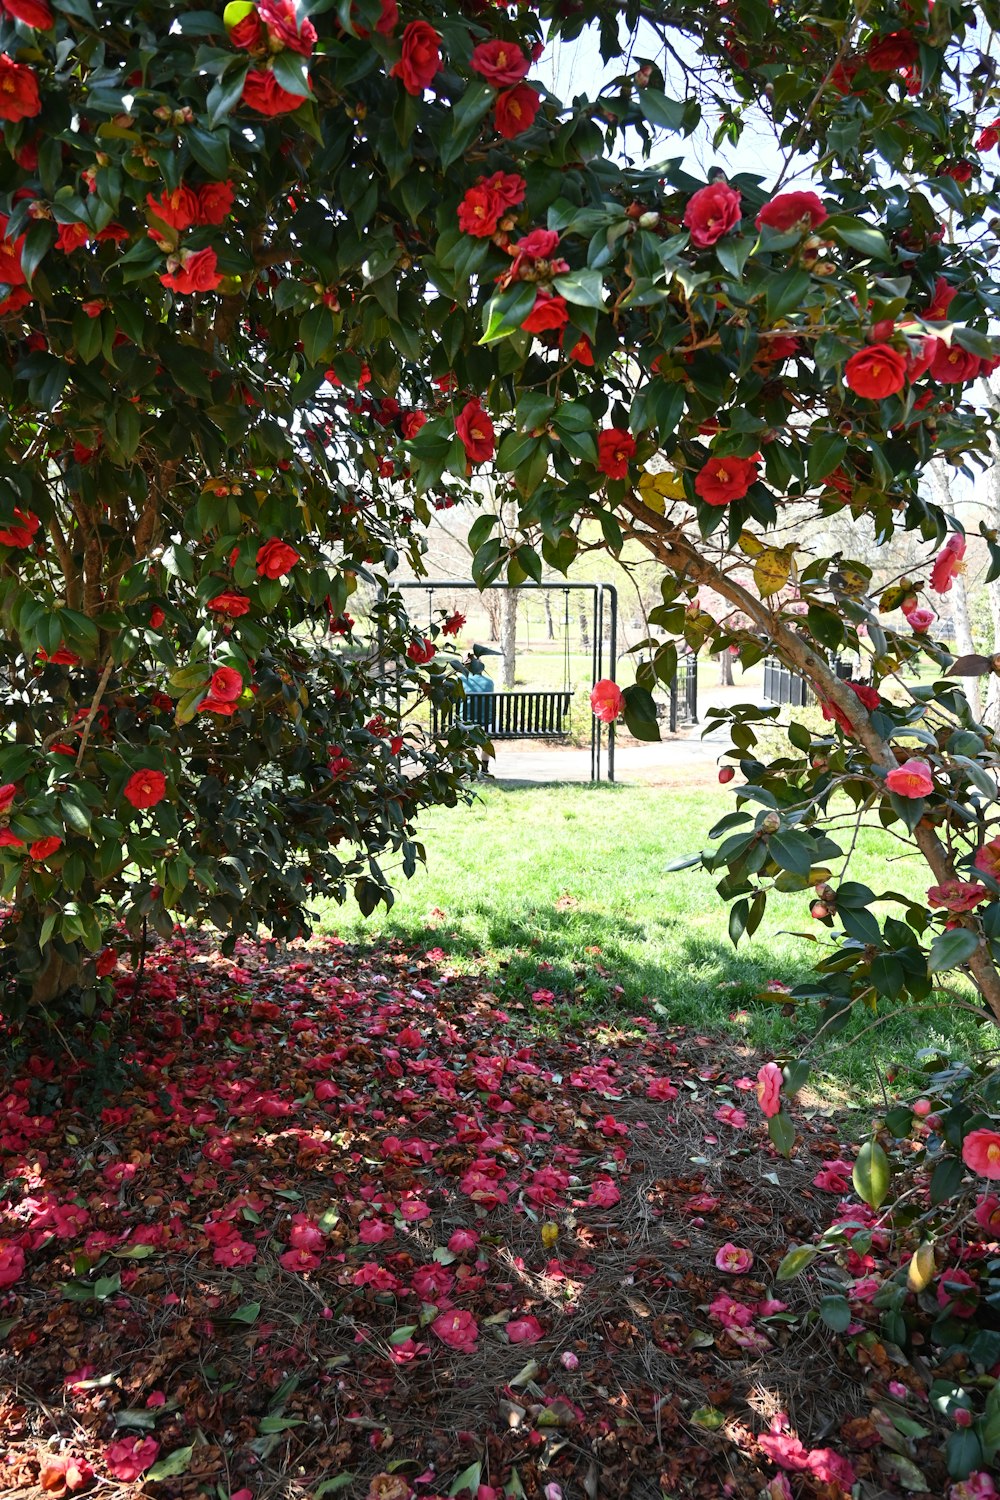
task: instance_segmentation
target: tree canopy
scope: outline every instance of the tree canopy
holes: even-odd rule
[[[935,972],[963,965],[1000,1016],[995,750],[952,675],[994,669],[989,659],[953,664],[927,606],[962,562],[963,533],[919,485],[933,457],[972,477],[988,457],[988,414],[974,402],[975,381],[995,365],[997,6],[940,3],[684,4],[551,0],[534,8],[357,0],[296,13],[289,0],[233,0],[223,11],[112,0],[2,0],[0,28],[0,341],[0,612],[8,725],[0,753],[0,852],[10,973],[43,997],[115,963],[117,920],[133,935],[181,916],[300,933],[312,893],[387,895],[381,855],[420,858],[412,820],[422,804],[456,797],[472,758],[467,736],[404,732],[396,709],[456,691],[429,635],[407,623],[391,574],[435,505],[481,504],[486,473],[501,503],[474,524],[475,578],[519,582],[573,566],[581,526],[597,522],[611,552],[636,539],[663,565],[662,602],[622,709],[634,733],[655,734],[650,688],[674,674],[677,644],[780,658],[812,682],[829,716],[827,736],[792,726],[788,755],[758,759],[752,709],[733,714],[733,753],[745,776],[714,853],[734,937],[755,929],[771,886],[818,891],[815,914],[840,934],[821,987],[828,1003],[926,992]],[[898,917],[871,912],[877,894],[831,873],[850,846],[831,833],[844,799],[917,843],[933,879],[926,905],[897,897]],[[840,512],[920,535],[934,566],[872,598],[865,559],[808,554],[802,517]],[[583,33],[597,37],[609,82],[561,102],[538,79],[539,58]],[[696,172],[689,147],[710,132],[737,167]],[[921,657],[941,675],[937,685],[895,691],[902,667]],[[348,614],[359,579],[380,599],[362,632]],[[775,171],[762,176],[752,139],[761,125],[773,135]],[[831,656],[851,650],[865,663],[855,685],[837,678]],[[698,604],[699,589],[732,607],[715,615]]]

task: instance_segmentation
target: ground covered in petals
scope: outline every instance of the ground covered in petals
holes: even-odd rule
[[[21,1045],[0,1076],[0,1491],[35,1495],[125,1491],[217,1500],[340,1495],[356,1500],[428,1500],[434,1496],[625,1497],[742,1496],[813,1500],[947,1492],[941,1437],[921,1400],[921,1373],[880,1342],[864,1293],[872,1257],[834,1269],[839,1281],[775,1280],[785,1252],[821,1233],[850,1189],[850,1154],[824,1111],[792,1107],[800,1141],[787,1162],[771,1148],[751,1081],[761,1060],[640,1016],[580,1031],[560,1022],[560,999],[541,988],[514,1001],[443,967],[444,954],[388,948],[372,956],[328,938],[281,956],[247,944],[226,960],[207,939],[179,939],[150,953],[141,976],[118,980],[119,1018],[131,1007],[132,1025],[109,1031],[108,1074],[118,1034],[126,1073],[116,1096],[94,1102],[95,1069]]]

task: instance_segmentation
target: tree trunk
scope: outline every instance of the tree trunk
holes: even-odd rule
[[[551,605],[551,598],[549,592],[545,591],[543,595],[546,616],[547,634],[547,639],[551,641],[555,640],[555,631]]]
[[[513,588],[501,591],[501,600],[502,604],[500,642],[502,653],[502,678],[504,690],[509,691],[514,688],[517,627],[517,613],[520,590]]]
[[[581,634],[582,645],[585,650],[589,650],[591,646],[590,635],[590,627],[587,612],[583,604],[579,605],[579,622]]]
[[[857,697],[837,676],[824,656],[773,613],[770,607],[700,553],[679,531],[636,498],[625,498],[623,507],[642,525],[641,531],[629,526],[627,532],[679,577],[685,576],[713,590],[742,611],[772,643],[776,657],[807,680],[817,695],[835,705],[851,725],[853,734],[873,764],[889,771],[899,764],[892,748],[877,734]],[[912,836],[938,884],[959,878],[950,851],[931,824],[922,818]],[[966,961],[976,986],[996,1023],[1000,1025],[1000,973],[984,942]],[[978,932],[974,916],[958,917],[959,924]]]
[[[719,654],[719,685],[730,687],[734,686],[732,663],[732,653],[727,649]]]

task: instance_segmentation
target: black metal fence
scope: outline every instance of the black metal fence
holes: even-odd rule
[[[676,732],[680,724],[698,724],[697,702],[698,686],[698,674],[697,657],[691,653],[680,657],[675,677],[670,690],[669,725],[671,732]]]
[[[815,696],[805,680],[775,658],[766,658],[764,665],[764,696],[770,703],[783,706],[804,707],[815,701]],[[838,678],[849,680],[852,676],[852,666],[838,657],[831,663]]]

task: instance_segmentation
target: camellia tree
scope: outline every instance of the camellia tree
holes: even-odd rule
[[[384,892],[377,854],[394,849],[413,867],[412,819],[421,804],[454,797],[470,751],[463,739],[399,738],[395,693],[445,697],[455,689],[391,593],[392,564],[432,504],[477,503],[487,474],[499,503],[473,525],[476,579],[518,582],[573,565],[581,529],[598,522],[610,551],[634,538],[663,564],[663,597],[634,688],[599,699],[639,734],[656,734],[650,688],[672,678],[678,641],[755,660],[770,652],[811,683],[830,722],[827,735],[792,726],[788,753],[768,762],[755,755],[757,708],[733,711],[733,750],[744,779],[712,855],[735,938],[757,927],[770,889],[817,889],[812,911],[841,935],[816,991],[844,1009],[866,995],[925,997],[937,972],[962,966],[1000,1019],[1000,866],[993,739],[970,715],[955,671],[994,671],[991,660],[955,662],[935,636],[929,602],[962,563],[963,533],[919,488],[934,457],[973,477],[989,448],[974,381],[995,363],[990,319],[996,304],[996,6],[903,0],[867,5],[542,0],[535,8],[450,0],[433,11],[392,0],[345,0],[298,14],[288,0],[234,0],[221,11],[114,0],[0,0],[0,317],[3,444],[0,460],[0,591],[6,724],[0,759],[0,839],[10,972],[44,998],[115,962],[114,924],[168,926],[174,914],[298,933],[311,893]],[[844,878],[836,826],[850,807],[893,828],[928,864],[927,900],[872,890]],[[872,598],[870,562],[809,552],[810,519],[839,511],[871,524],[881,540],[906,527],[926,542],[929,568]],[[610,82],[563,105],[531,73],[542,52],[590,28]],[[749,120],[773,130],[775,172],[692,175],[683,144],[709,121],[736,159]],[[361,635],[346,612],[362,577],[381,601]],[[901,669],[923,659],[940,674],[932,688],[899,688]],[[857,683],[839,678],[832,657],[851,650],[865,662]]]

